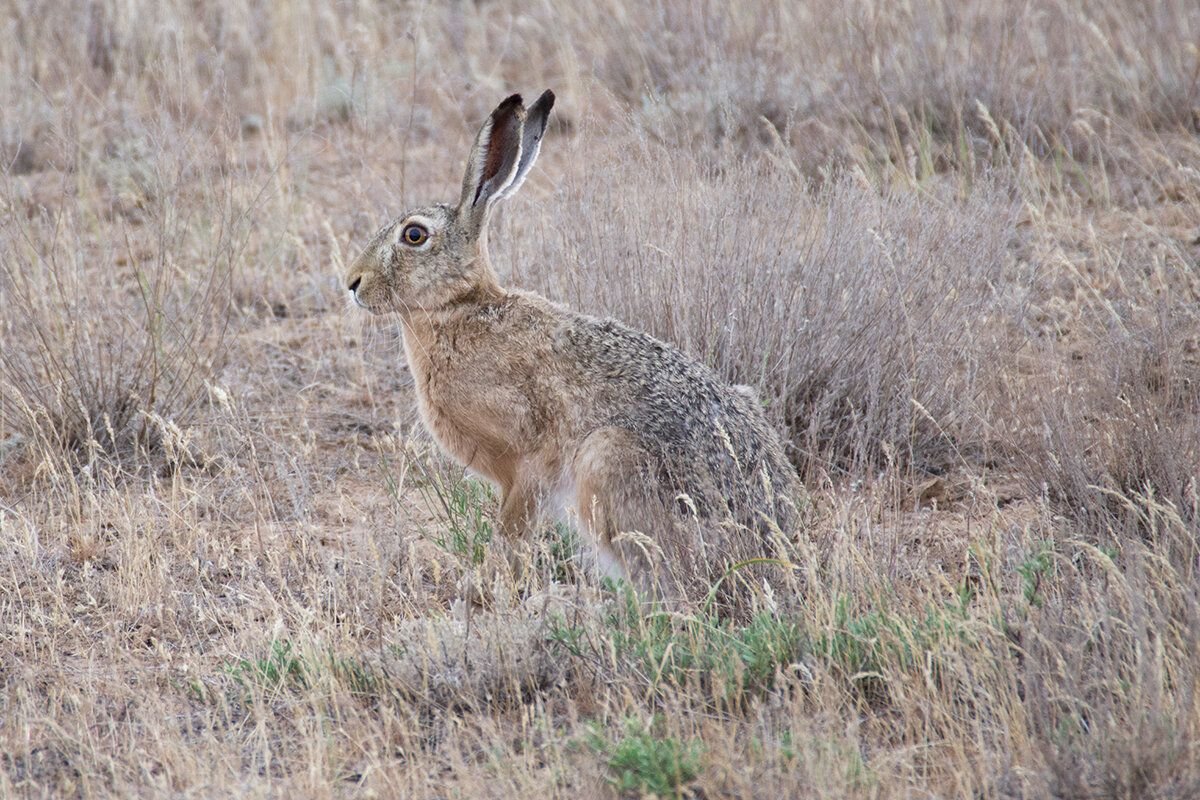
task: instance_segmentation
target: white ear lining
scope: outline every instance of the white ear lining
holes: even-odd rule
[[[482,190],[483,182],[483,171],[486,163],[488,147],[490,143],[493,121],[490,117],[485,122],[473,146],[469,175],[472,177],[471,186],[470,206],[474,206]],[[463,200],[464,204],[468,198],[464,196]]]
[[[515,193],[520,187],[530,172],[540,152],[541,144],[546,132],[550,113],[554,106],[555,98],[552,91],[546,90],[527,111],[522,123],[520,139],[520,149],[515,176],[501,191],[500,198],[505,198]]]
[[[514,174],[510,181],[504,186],[496,196],[497,200],[509,197],[519,189],[532,169],[533,164],[536,160],[540,151],[542,140],[540,136],[533,145],[532,153],[523,165],[524,152],[519,152],[517,164],[514,170]],[[522,149],[525,144],[522,142]]]

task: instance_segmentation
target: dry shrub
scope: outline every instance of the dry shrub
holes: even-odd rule
[[[508,703],[517,704],[535,693],[549,689],[562,679],[566,666],[548,646],[548,631],[554,618],[570,611],[565,598],[548,594],[526,601],[527,607],[490,611],[473,610],[460,603],[453,614],[440,620],[418,619],[405,622],[390,636],[391,642],[383,653],[367,658],[369,666],[386,686],[418,705],[439,708],[493,707]]]
[[[1033,380],[1027,390],[1038,435],[1023,450],[1023,461],[1033,489],[1047,492],[1084,529],[1108,543],[1131,535],[1152,536],[1186,532],[1181,556],[1194,559],[1200,523],[1200,319],[1188,308],[1165,308],[1154,323],[1127,326],[1118,325],[1101,337],[1097,344],[1054,378]]]
[[[1200,701],[1200,615],[1193,575],[1173,567],[1152,550],[1131,544],[1118,567],[1110,558],[1090,546],[1079,544],[1071,561],[1061,560],[1057,567],[1070,591],[1031,617],[1020,642],[1024,656],[1020,671],[1032,740],[1048,762],[1052,796],[1076,798],[1194,798],[1200,790],[1200,720],[1195,712]]]
[[[954,451],[978,440],[971,414],[977,372],[990,353],[986,322],[1005,310],[992,285],[1005,267],[1005,250],[1014,234],[1015,207],[1002,189],[983,182],[961,198],[936,186],[921,194],[901,189],[872,190],[847,177],[818,190],[765,162],[734,162],[721,171],[706,171],[694,161],[642,141],[589,159],[598,168],[567,177],[534,231],[524,223],[523,210],[513,210],[495,239],[495,257],[514,285],[532,287],[585,312],[610,315],[673,343],[712,366],[728,380],[755,386],[772,417],[786,427],[797,460],[808,477],[897,461],[929,469],[943,467]]]
[[[77,466],[165,447],[173,458],[186,459],[179,424],[186,424],[204,394],[204,383],[222,358],[222,342],[229,323],[230,280],[246,236],[245,212],[234,205],[221,182],[197,174],[194,165],[201,154],[186,148],[156,152],[157,143],[117,148],[79,174],[84,191],[95,194],[86,204],[40,209],[27,215],[7,215],[0,227],[6,258],[0,269],[0,301],[7,311],[3,319],[5,346],[0,353],[0,427],[19,431],[34,461],[66,453]],[[113,236],[96,236],[99,227],[111,225]]]

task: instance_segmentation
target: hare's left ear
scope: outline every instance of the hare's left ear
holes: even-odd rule
[[[499,199],[507,198],[516,192],[524,181],[540,151],[540,145],[546,129],[549,115],[555,101],[555,94],[550,90],[546,90],[527,111],[524,121],[520,157],[516,172],[511,182],[500,192]]]
[[[523,122],[525,113],[520,94],[513,94],[500,103],[485,122],[478,133],[469,157],[463,181],[458,217],[475,231],[481,230],[486,220],[488,208],[499,198],[516,176],[521,159]]]

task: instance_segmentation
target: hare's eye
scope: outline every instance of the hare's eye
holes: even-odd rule
[[[410,224],[403,229],[402,238],[405,243],[412,246],[418,246],[424,243],[428,238],[428,231],[422,226],[418,224]]]

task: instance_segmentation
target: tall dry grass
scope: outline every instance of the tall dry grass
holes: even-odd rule
[[[707,2],[301,4],[12,2],[0,20],[0,796],[430,796],[1191,797],[1197,793],[1196,360],[1198,8],[1189,2],[754,3],[738,12]],[[409,204],[452,197],[473,128],[505,92],[551,86],[560,98],[538,170],[498,220],[493,255],[507,279],[593,313],[610,313],[675,342],[731,379],[755,385],[807,478],[809,536],[795,547],[796,579],[757,588],[748,620],[720,620],[703,608],[652,609],[580,575],[568,534],[551,531],[530,547],[522,584],[511,585],[488,544],[493,500],[444,461],[420,429],[394,326],[349,315],[338,284],[345,264],[381,221]],[[461,602],[465,583],[486,588],[487,609]]]

